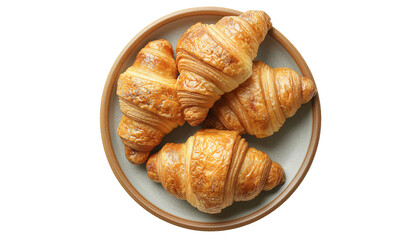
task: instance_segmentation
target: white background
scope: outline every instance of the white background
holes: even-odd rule
[[[0,6],[0,104],[1,108],[0,127],[0,239],[138,239],[142,238],[197,239],[214,239],[219,238],[250,239],[264,237],[283,239],[415,239],[415,179],[414,100],[415,79],[414,74],[415,36],[414,31],[415,15],[409,1],[345,1],[341,3],[333,1],[220,1],[136,1],[70,1],[66,3],[55,1],[1,1]],[[295,193],[278,209],[259,221],[237,229],[218,232],[201,232],[177,227],[161,220],[141,208],[124,190],[114,176],[106,159],[101,141],[99,121],[100,100],[106,78],[114,61],[127,43],[144,27],[161,17],[174,11],[197,6],[222,6],[244,11],[251,9],[265,10],[272,18],[273,25],[295,45],[309,65],[318,86],[322,110],[322,125],[319,147],[310,171]]]

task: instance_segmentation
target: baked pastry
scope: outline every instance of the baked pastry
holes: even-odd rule
[[[255,61],[253,67],[253,75],[236,89],[229,93],[223,95],[221,99],[214,105],[205,121],[203,125],[208,128],[225,129],[237,131],[240,135],[247,133],[262,138],[269,136],[278,131],[286,119],[294,115],[301,105],[310,101],[317,91],[315,83],[310,79],[303,77],[291,69],[285,68],[273,68],[260,61]]]
[[[221,19],[215,24],[203,24],[199,22],[188,29],[179,40],[177,44],[176,51],[177,55],[176,60],[180,74],[176,84],[179,101],[183,109],[184,117],[189,124],[193,126],[199,125],[206,117],[209,110],[222,94],[229,92],[236,88],[250,76],[252,72],[252,60],[256,57],[259,45],[264,39],[268,31],[271,27],[270,17],[262,11],[248,11],[238,16],[228,16]]]
[[[178,73],[171,44],[166,40],[157,40],[150,42],[138,53],[134,64],[125,71],[119,78],[117,88],[117,93],[121,110],[124,114],[122,117],[118,127],[117,132],[125,146],[125,153],[127,158],[131,163],[138,164],[144,163],[147,159],[152,149],[159,144],[164,136],[179,125],[184,125],[184,121],[178,100],[175,90],[175,84]]]
[[[151,155],[146,164],[148,177],[155,182],[160,182],[169,193],[180,199],[184,199],[199,210],[208,213],[219,213],[224,208],[230,205],[235,201],[248,201],[257,196],[261,190],[270,190],[285,181],[284,171],[278,163],[271,161],[268,155],[253,148],[248,148],[248,143],[234,131],[210,129],[203,129],[198,131],[183,144],[168,143],[158,152]]]

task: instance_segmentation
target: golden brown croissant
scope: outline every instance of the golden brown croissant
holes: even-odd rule
[[[178,41],[176,49],[177,57],[176,59],[180,75],[176,84],[178,92],[179,101],[183,109],[185,119],[190,125],[195,126],[201,123],[206,117],[209,110],[222,94],[233,90],[250,76],[252,72],[252,61],[256,56],[260,44],[264,39],[268,31],[271,27],[270,17],[262,11],[248,11],[238,16],[232,16],[224,17],[215,24],[210,25],[198,23],[189,28]]]
[[[184,121],[175,90],[175,84],[178,73],[171,44],[165,40],[157,40],[148,43],[138,54],[133,65],[126,70],[120,77],[118,81],[117,92],[121,110],[124,114],[121,119],[117,132],[125,146],[125,153],[128,160],[135,164],[143,164],[147,159],[151,150],[160,143],[165,134],[170,132],[179,125],[183,125]]]
[[[285,175],[283,169],[278,163],[271,161],[267,154],[253,148],[248,148],[248,143],[234,131],[210,129],[203,129],[198,131],[183,144],[168,143],[158,152],[150,156],[146,166],[148,175],[151,180],[161,183],[168,192],[180,199],[185,199],[193,206],[206,213],[219,213],[224,208],[230,205],[235,201],[248,201],[257,196],[261,190],[270,190],[285,181]]]
[[[302,104],[307,103],[317,92],[315,83],[311,80],[298,74],[293,70],[286,68],[277,68],[273,69],[261,61],[254,61],[253,72],[251,77],[235,90],[222,96],[222,98],[215,104],[211,110],[203,125],[209,128],[225,129],[237,131],[241,134],[247,133],[255,136],[259,138],[267,137],[278,131],[288,117],[292,117]]]

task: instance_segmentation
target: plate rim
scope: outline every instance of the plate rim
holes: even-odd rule
[[[230,220],[215,222],[203,222],[185,219],[166,212],[157,207],[139,193],[130,182],[122,170],[115,154],[110,136],[109,123],[109,107],[111,94],[120,73],[120,69],[123,63],[127,58],[144,39],[160,27],[171,22],[184,18],[199,15],[215,15],[219,16],[238,15],[243,13],[233,9],[218,7],[197,7],[176,11],[165,16],[151,23],[137,34],[123,49],[115,61],[109,73],[105,83],[101,100],[100,117],[100,126],[102,142],[107,159],[112,170],[117,179],[129,195],[141,206],[146,210],[157,217],[172,224],[182,227],[195,230],[214,231],[231,229],[243,226],[256,221],[272,212],[287,200],[298,187],[304,178],[312,164],[317,148],[320,136],[321,126],[321,110],[318,92],[312,100],[312,130],[310,142],[306,155],[296,175],[283,191],[273,200],[258,210],[242,217]],[[299,52],[286,37],[273,27],[268,34],[275,39],[284,47],[294,60],[298,66],[303,76],[314,79],[308,66]]]

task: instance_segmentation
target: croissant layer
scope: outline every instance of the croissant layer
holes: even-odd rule
[[[219,213],[224,208],[230,205],[235,201],[248,201],[257,196],[261,190],[269,190],[285,181],[284,171],[278,163],[271,161],[267,154],[253,148],[249,148],[247,142],[239,136],[236,131],[209,129],[202,129],[197,132],[183,144],[168,143],[158,152],[150,156],[146,164],[148,176],[151,180],[161,183],[168,192],[180,199],[186,200],[193,206],[206,213]]]
[[[204,123],[204,127],[233,130],[243,134],[247,133],[253,135],[259,138],[267,137],[278,131],[284,123],[286,119],[294,115],[301,105],[310,101],[317,91],[315,83],[310,79],[303,77],[291,69],[285,68],[272,68],[260,61],[255,61],[253,65],[253,73],[249,79],[236,89],[229,93],[223,95],[221,99],[214,105]]]
[[[171,44],[165,40],[158,40],[150,42],[138,53],[134,64],[121,74],[119,79],[116,92],[119,98],[120,108],[123,113],[117,132],[125,146],[125,153],[128,160],[135,164],[141,164],[146,161],[152,149],[160,143],[165,134],[170,132],[179,125],[183,125],[184,121],[175,89],[176,78],[178,74]]]
[[[260,44],[266,36],[267,31],[271,28],[271,24],[269,16],[262,11],[249,11],[237,16],[232,16],[224,17],[215,24],[206,24],[198,23],[189,28],[178,41],[176,50],[177,56],[176,60],[180,74],[176,84],[179,101],[183,110],[185,120],[194,126],[200,124],[206,117],[209,110],[222,94],[232,91],[248,78],[252,73],[252,61],[256,56]]]

